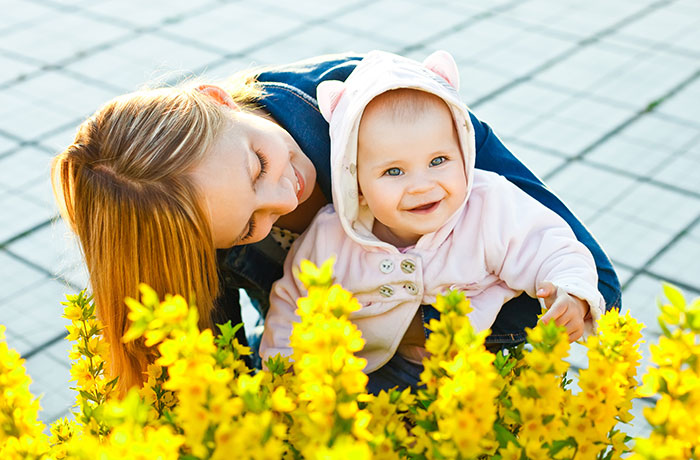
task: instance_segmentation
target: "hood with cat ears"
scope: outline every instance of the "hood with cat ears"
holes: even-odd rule
[[[359,63],[345,82],[331,80],[320,83],[317,88],[317,99],[320,111],[330,125],[331,149],[331,175],[333,199],[336,211],[348,236],[363,245],[397,250],[392,246],[379,240],[371,233],[374,218],[368,208],[359,203],[357,179],[357,139],[360,119],[367,104],[378,95],[393,89],[408,88],[429,92],[444,100],[452,114],[464,160],[467,183],[467,198],[472,182],[475,156],[474,133],[468,110],[458,95],[459,75],[457,66],[451,55],[445,51],[438,51],[432,54],[421,63],[398,55],[381,51],[372,51]],[[440,230],[422,237],[415,247],[427,247],[440,244],[453,228],[456,219],[467,199],[455,214]]]

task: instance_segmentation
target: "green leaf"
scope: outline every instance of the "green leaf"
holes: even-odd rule
[[[550,456],[554,456],[565,447],[569,446],[575,448],[577,447],[575,440],[571,437],[565,440],[558,440],[554,441],[550,444],[549,451]]]
[[[505,447],[510,442],[517,446],[520,446],[515,435],[506,428],[496,421],[493,426],[494,431],[496,435],[496,438],[500,446]]]
[[[681,292],[674,286],[668,283],[662,283],[664,294],[671,304],[684,311],[686,305],[685,300]]]
[[[518,411],[510,410],[506,410],[505,412],[507,416],[511,418],[517,422],[517,423],[521,424],[522,422],[520,415]]]
[[[437,424],[435,421],[431,420],[418,420],[417,419],[416,424],[417,425],[429,432],[437,431]]]

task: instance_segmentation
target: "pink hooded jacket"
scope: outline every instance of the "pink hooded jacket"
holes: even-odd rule
[[[459,99],[457,67],[450,55],[444,52],[435,53],[421,63],[385,52],[373,51],[365,57],[344,83],[335,81],[321,83],[318,89],[318,100],[321,111],[330,124],[333,203],[320,210],[307,230],[294,243],[284,263],[284,276],[273,285],[260,351],[263,361],[278,353],[290,356],[289,339],[293,323],[297,321],[296,300],[306,294],[303,286],[291,272],[305,258],[319,265],[332,256],[336,257],[334,272],[336,282],[355,294],[363,308],[349,316],[361,331],[366,344],[359,355],[367,360],[366,373],[377,370],[393,356],[420,305],[434,303],[437,295],[453,289],[465,292],[474,309],[469,318],[477,331],[490,328],[504,302],[524,292],[533,297],[541,281],[551,281],[559,288],[588,302],[593,320],[587,327],[588,331],[604,311],[605,303],[597,288],[597,275],[592,255],[576,238],[564,220],[499,175],[474,168],[475,151],[473,130],[467,108]],[[358,126],[365,106],[377,95],[395,88],[415,88],[435,94],[443,99],[451,109],[464,158],[468,188],[466,201],[439,230],[421,237],[415,246],[402,251],[372,235],[373,216],[369,209],[359,204],[356,172]]]

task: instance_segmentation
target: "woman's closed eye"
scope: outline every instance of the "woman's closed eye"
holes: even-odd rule
[[[255,154],[258,159],[260,166],[260,171],[256,179],[261,177],[264,176],[267,171],[268,163],[268,161],[266,157],[257,150],[254,150]]]
[[[439,156],[434,158],[430,161],[430,165],[431,167],[435,166],[438,166],[442,164],[448,160],[449,159],[445,156]]]
[[[251,218],[249,222],[248,223],[248,230],[244,236],[238,241],[243,242],[247,240],[252,237],[255,233],[256,227],[256,223],[254,218]]]

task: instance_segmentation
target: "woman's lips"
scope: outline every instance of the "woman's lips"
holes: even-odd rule
[[[440,203],[440,201],[434,201],[436,202],[432,202],[412,208],[408,210],[410,212],[422,214],[426,214],[436,210]]]
[[[297,179],[296,190],[295,189],[297,201],[300,201],[305,189],[305,183],[303,178],[296,168],[293,167],[294,172]]]

